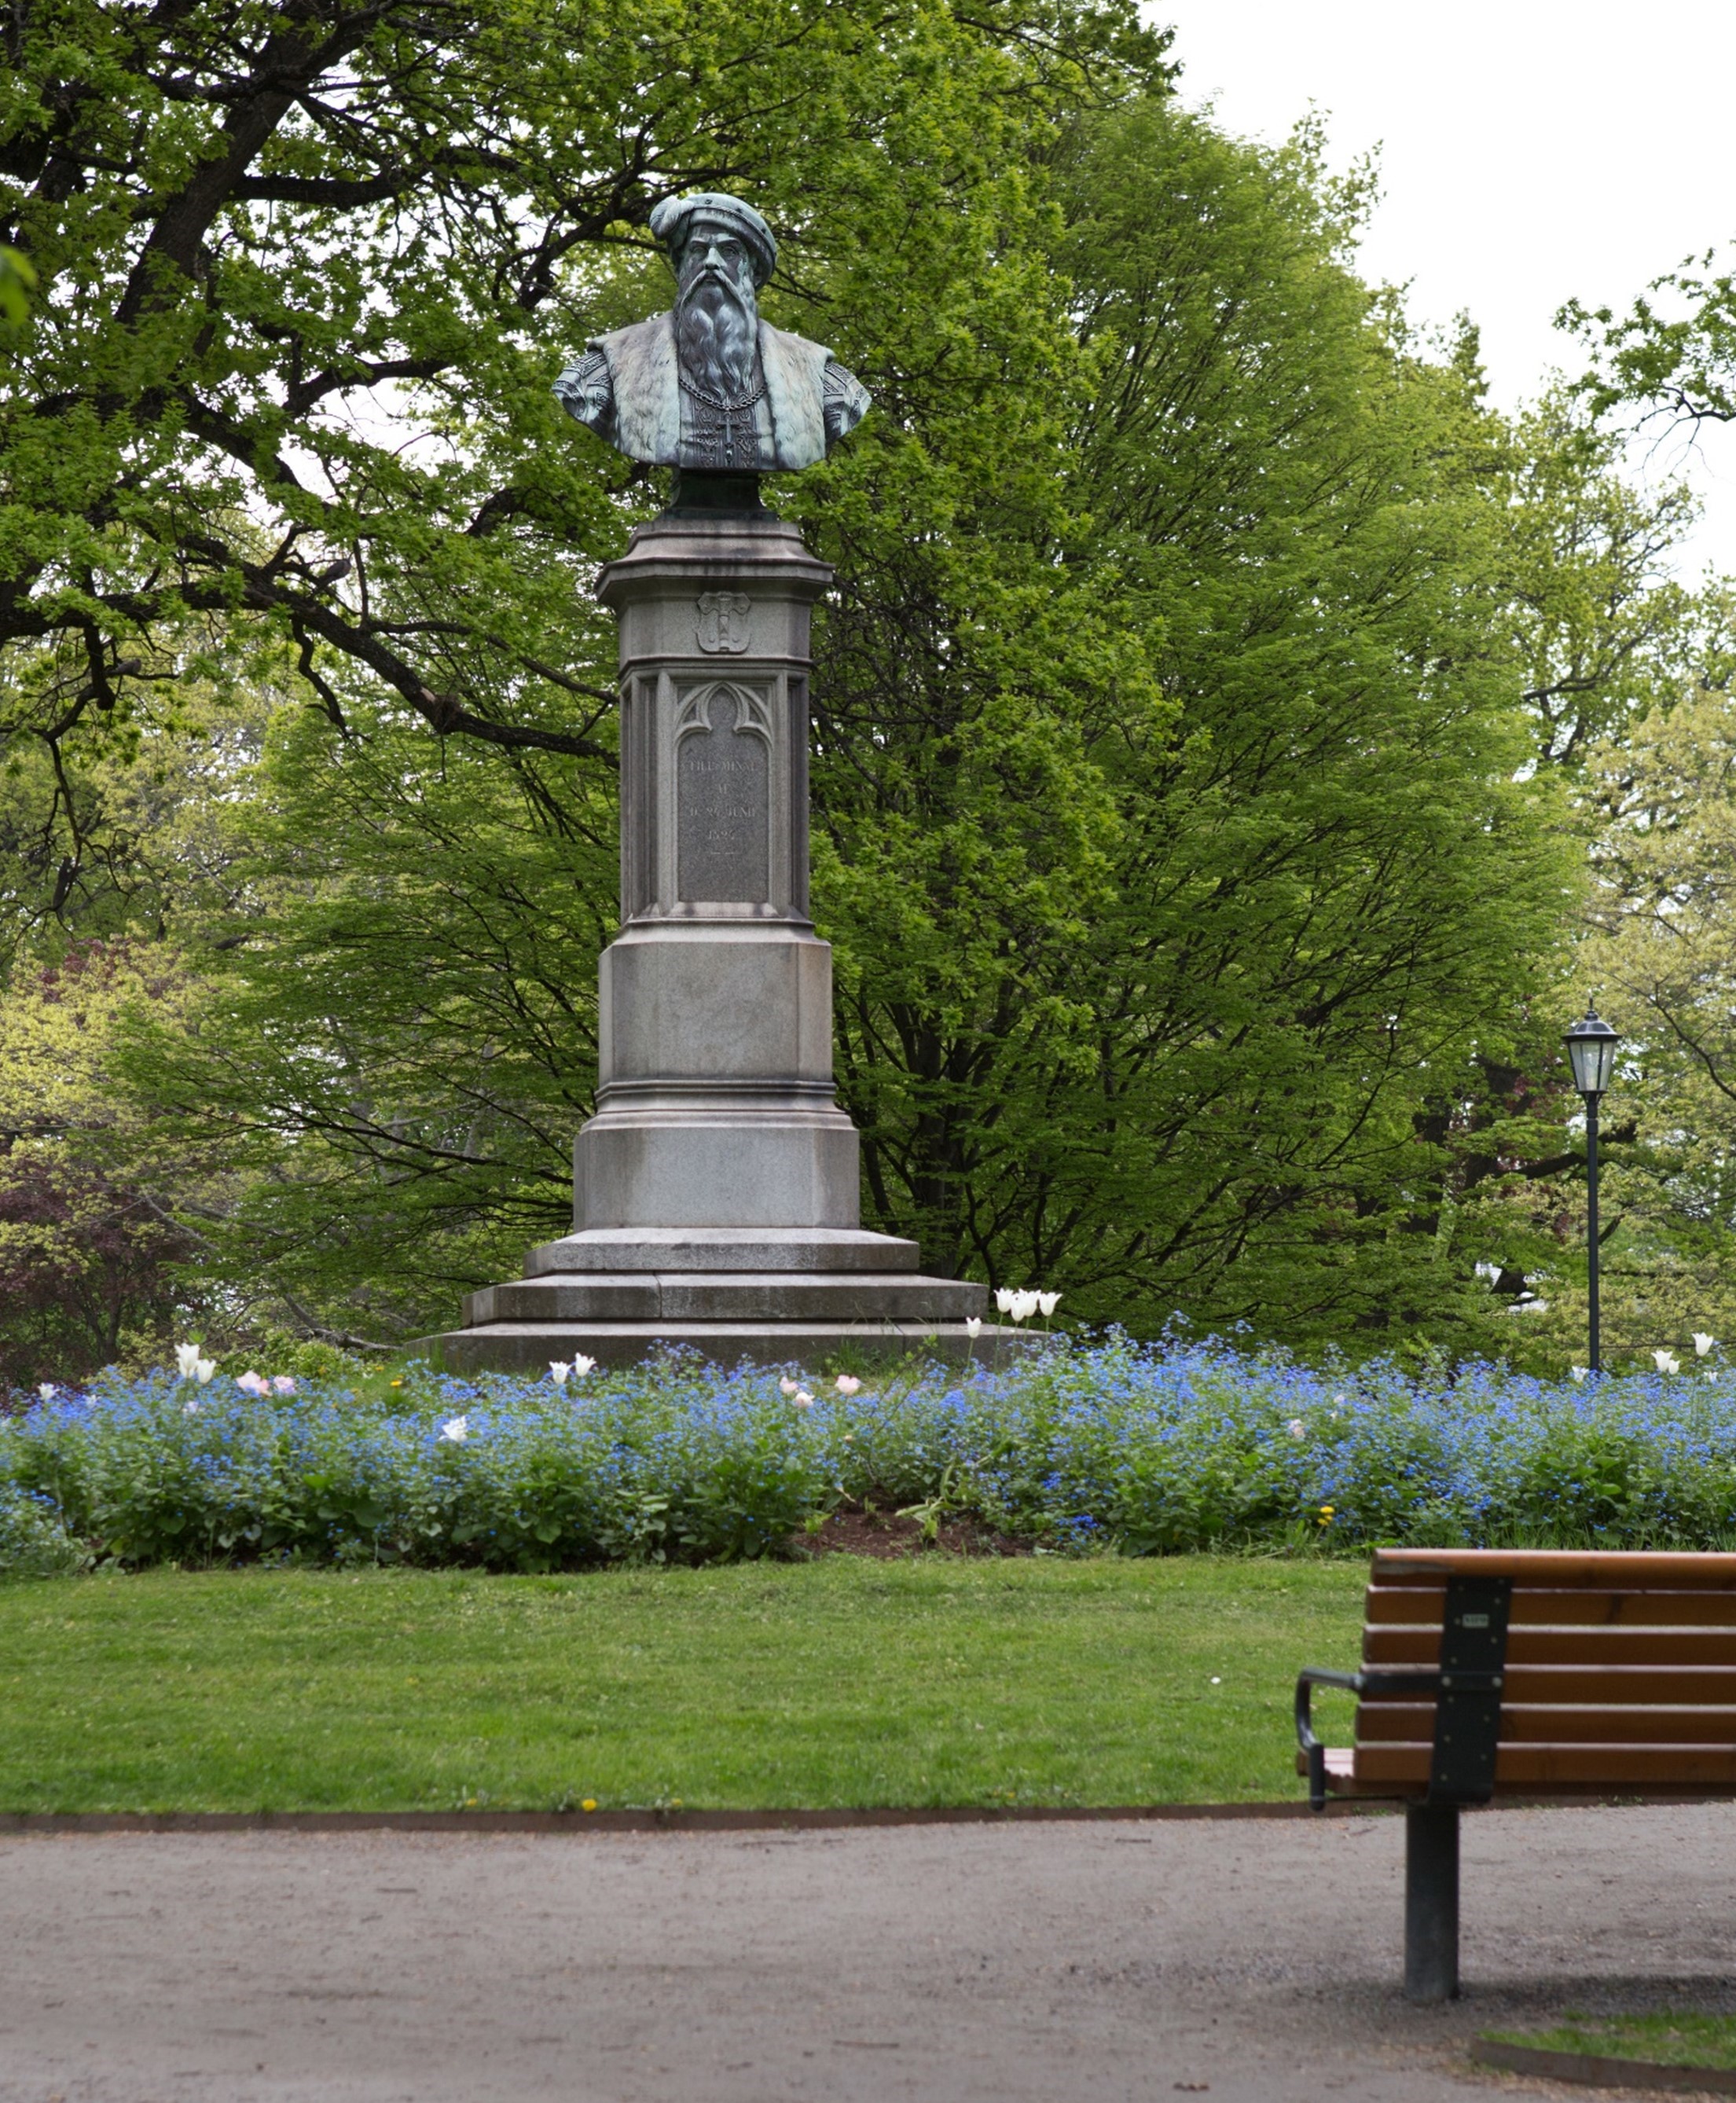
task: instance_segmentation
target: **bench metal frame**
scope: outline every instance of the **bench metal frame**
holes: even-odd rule
[[[1324,1747],[1312,1728],[1311,1693],[1320,1685],[1378,1700],[1420,1695],[1434,1699],[1436,1709],[1430,1777],[1424,1797],[1406,1801],[1405,1993],[1413,2002],[1437,2003],[1457,1997],[1459,1989],[1459,1812],[1463,1806],[1486,1803],[1493,1794],[1512,1581],[1510,1577],[1454,1573],[1446,1581],[1440,1663],[1436,1669],[1343,1673],[1307,1667],[1298,1676],[1294,1699],[1298,1742],[1306,1761],[1311,1805],[1321,1812],[1328,1801]]]

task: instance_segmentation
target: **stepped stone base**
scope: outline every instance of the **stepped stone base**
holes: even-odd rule
[[[496,1371],[542,1373],[550,1362],[582,1354],[609,1366],[637,1364],[660,1342],[690,1345],[718,1364],[799,1363],[812,1367],[836,1352],[888,1358],[921,1351],[946,1362],[990,1361],[1009,1348],[1029,1348],[1035,1340],[1026,1332],[987,1326],[973,1340],[964,1323],[983,1312],[986,1295],[982,1285],[919,1274],[916,1243],[848,1229],[641,1229],[582,1231],[531,1251],[523,1279],[487,1287],[467,1297],[463,1329],[421,1340],[419,1347],[452,1372]]]
[[[794,1365],[812,1371],[836,1354],[879,1360],[915,1355],[962,1366],[968,1358],[991,1365],[1009,1349],[1028,1349],[1037,1340],[1026,1332],[985,1327],[974,1340],[968,1336],[962,1323],[857,1323],[659,1321],[563,1325],[499,1323],[427,1338],[412,1346],[454,1374],[491,1371],[541,1375],[551,1363],[584,1355],[608,1367],[639,1365],[661,1344],[688,1345],[726,1371],[746,1360],[762,1365]]]

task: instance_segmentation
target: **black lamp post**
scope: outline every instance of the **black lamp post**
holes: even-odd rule
[[[1591,1373],[1600,1373],[1598,1193],[1598,1117],[1600,1100],[1612,1080],[1618,1034],[1609,1023],[1596,1015],[1594,1004],[1588,1003],[1587,1014],[1568,1029],[1565,1037],[1575,1087],[1583,1097],[1587,1117],[1589,1359]]]

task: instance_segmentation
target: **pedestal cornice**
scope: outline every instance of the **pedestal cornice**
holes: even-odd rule
[[[690,592],[695,585],[750,576],[763,588],[780,589],[798,601],[810,604],[821,595],[835,575],[832,567],[812,554],[795,526],[772,518],[718,518],[667,514],[633,529],[626,554],[603,567],[596,586],[599,602],[617,611],[642,594],[673,587]]]

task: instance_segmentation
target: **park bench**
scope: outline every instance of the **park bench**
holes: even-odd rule
[[[1406,1814],[1405,1992],[1418,2002],[1451,1999],[1458,1990],[1459,1813],[1462,1807],[1520,1799],[1530,1803],[1618,1798],[1625,1802],[1736,1795],[1736,1554],[1383,1549],[1374,1553],[1366,1601],[1362,1670],[1353,1674],[1307,1669],[1297,1683],[1298,1765],[1317,1810],[1331,1797],[1402,1799]],[[1315,1736],[1311,1720],[1311,1691],[1319,1686],[1347,1689],[1358,1697],[1352,1748],[1329,1750]]]

